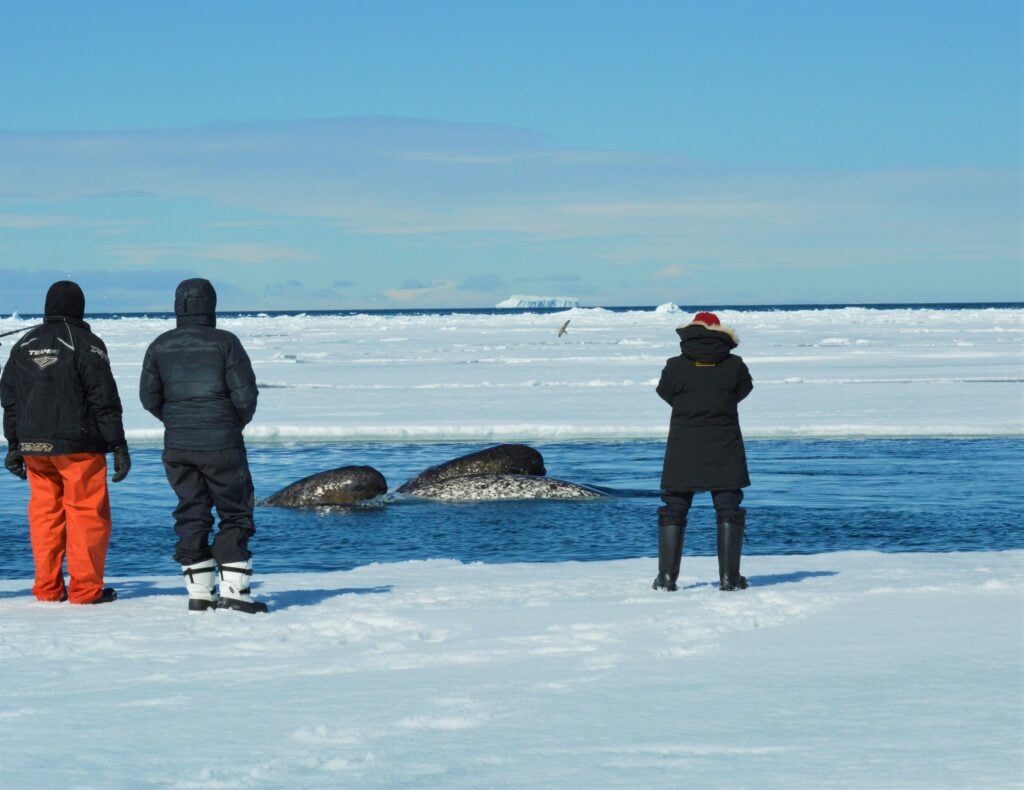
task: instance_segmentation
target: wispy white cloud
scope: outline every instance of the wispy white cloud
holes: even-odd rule
[[[284,220],[278,219],[253,219],[249,220],[215,221],[203,223],[203,227],[210,228],[272,228],[288,226],[294,226],[299,224],[299,220],[295,219]]]
[[[174,262],[180,262],[194,257],[196,245],[187,243],[170,243],[141,243],[111,244],[101,249],[105,256],[118,262],[123,265],[134,266],[154,266]]]
[[[114,233],[122,231],[127,228],[147,224],[147,220],[133,219],[86,219],[79,216],[68,214],[41,214],[19,213],[5,213],[0,215],[0,228],[17,229],[64,228],[77,228],[90,229],[100,233]]]
[[[32,229],[67,226],[74,223],[75,218],[67,215],[41,215],[19,214],[0,214],[0,228],[17,229]]]
[[[0,162],[5,198],[0,227],[37,231],[82,220],[59,212],[31,211],[28,207],[135,194],[187,204],[196,215],[196,225],[210,232],[200,243],[139,234],[133,242],[102,248],[121,265],[193,265],[202,261],[255,266],[279,262],[311,265],[334,259],[326,244],[306,250],[296,227],[330,228],[341,238],[368,237],[375,253],[430,248],[439,262],[452,248],[516,243],[528,254],[539,248],[568,250],[573,262],[565,271],[587,272],[587,283],[599,282],[598,269],[605,271],[604,289],[618,267],[642,267],[644,282],[682,276],[690,269],[790,269],[1020,260],[1020,174],[1011,170],[833,171],[771,172],[699,168],[680,155],[578,150],[558,146],[533,131],[508,127],[368,118],[137,132],[33,134],[0,133]],[[466,275],[440,263],[423,276],[439,278],[426,286],[387,289],[388,298],[407,301],[447,295]],[[92,226],[93,234],[114,232],[125,225]],[[377,294],[387,280],[360,284]]]
[[[473,275],[464,279],[459,283],[458,288],[463,291],[486,292],[494,292],[507,288],[501,277],[492,273],[493,274]]]
[[[255,264],[273,261],[288,262],[299,262],[315,260],[315,256],[303,251],[278,245],[257,243],[235,243],[233,244],[221,244],[199,247],[195,253],[195,257],[211,260],[222,261],[244,264]]]
[[[126,265],[152,265],[171,260],[192,262],[207,261],[227,262],[244,265],[259,264],[277,261],[284,262],[304,262],[316,260],[316,256],[304,251],[275,244],[247,243],[202,244],[191,242],[169,242],[165,243],[133,243],[108,245],[105,249],[106,254]]]
[[[480,233],[511,233],[550,239],[587,237],[604,238],[628,234],[681,233],[690,228],[706,229],[710,225],[747,226],[795,222],[797,207],[788,207],[767,195],[763,201],[751,196],[738,196],[732,199],[720,194],[704,202],[696,198],[684,201],[672,199],[629,202],[618,200],[579,202],[572,196],[537,194],[533,200],[518,200],[481,206],[469,204],[455,208],[425,204],[399,208],[380,209],[376,207],[352,206],[338,218],[351,230],[384,235],[402,235]]]
[[[454,292],[458,288],[454,281],[443,280],[427,284],[423,284],[411,282],[407,282],[403,287],[385,290],[384,294],[391,300],[399,302],[410,302],[424,300],[433,298]]]
[[[678,279],[690,275],[693,271],[688,267],[676,264],[659,270],[652,274],[652,279],[659,280],[667,280]]]
[[[749,174],[698,170],[680,156],[560,149],[532,131],[504,127],[377,119],[354,119],[146,132],[33,135],[0,134],[0,165],[12,191],[34,192],[49,199],[67,199],[96,194],[98,182],[108,192],[200,197],[217,203],[265,212],[267,223],[299,217],[329,218],[354,232],[393,235],[472,233],[513,233],[558,238],[645,232],[707,222],[787,223],[800,220],[807,191],[834,191],[836,196],[872,198],[893,190],[875,176],[832,174]]]

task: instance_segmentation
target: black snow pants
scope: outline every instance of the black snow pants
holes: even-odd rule
[[[695,492],[684,492],[662,491],[661,498],[665,504],[658,509],[659,524],[666,525],[685,525],[688,512],[691,506]],[[718,516],[730,517],[735,515],[743,499],[743,491],[739,489],[711,491],[713,505]]]
[[[252,555],[247,545],[255,530],[253,518],[254,490],[244,447],[210,451],[195,451],[166,448],[163,454],[163,462],[167,478],[178,499],[178,507],[174,510],[175,530],[178,538],[173,559],[182,564],[190,564],[213,558],[220,565],[248,560]],[[211,546],[208,540],[215,520],[210,509],[215,506],[220,520],[219,529]]]

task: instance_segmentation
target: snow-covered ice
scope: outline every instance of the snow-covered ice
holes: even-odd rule
[[[480,565],[441,560],[365,566],[348,572],[270,575],[261,579],[258,594],[274,607],[267,617],[228,612],[188,614],[177,577],[114,579],[124,598],[113,604],[86,608],[34,602],[24,581],[0,581],[0,773],[5,787],[179,788],[326,787],[685,787],[1016,788],[1024,784],[1024,709],[1022,705],[1022,551],[959,554],[882,554],[862,552],[748,558],[744,568],[754,586],[742,593],[724,594],[712,586],[714,558],[684,558],[680,593],[652,592],[653,559],[581,563]]]
[[[254,316],[222,319],[219,325],[238,334],[250,353],[261,390],[257,417],[246,433],[250,441],[381,440],[504,440],[664,438],[669,412],[653,391],[666,359],[679,353],[675,328],[692,316],[663,307],[621,312],[585,307],[555,313]],[[741,353],[753,374],[756,392],[740,408],[746,437],[1024,436],[1024,309],[879,309],[851,307],[838,309],[720,311],[721,320],[738,330]],[[160,333],[173,327],[172,319],[124,318],[94,320],[94,328],[107,344],[123,400],[130,443],[159,442],[162,428],[137,403],[138,376],[145,347]],[[29,322],[16,319],[0,319],[0,332]],[[568,334],[557,338],[557,329],[569,318]]]

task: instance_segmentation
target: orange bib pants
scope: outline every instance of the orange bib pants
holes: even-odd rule
[[[35,568],[34,596],[41,601],[59,601],[67,598],[71,603],[90,604],[102,593],[105,562],[111,530],[111,517],[106,478],[107,468],[106,455],[97,453],[77,453],[65,455],[24,457],[30,485],[28,517]],[[62,565],[66,555],[70,584],[65,588]]]

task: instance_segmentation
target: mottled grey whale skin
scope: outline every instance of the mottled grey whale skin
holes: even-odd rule
[[[523,475],[542,476],[546,474],[543,458],[539,451],[527,445],[519,444],[501,444],[486,449],[455,458],[444,463],[430,467],[406,482],[396,490],[400,493],[413,493],[416,489],[428,484],[437,483],[452,478],[470,475]]]
[[[606,497],[605,493],[596,489],[562,480],[540,476],[501,474],[496,475],[485,474],[481,475],[466,475],[417,485],[405,493],[421,498],[446,501],[482,501],[512,499],[592,499]]]
[[[293,483],[271,495],[261,504],[280,507],[307,508],[340,505],[347,505],[377,497],[387,492],[387,482],[383,475],[371,466],[344,466],[334,469],[314,474]]]

